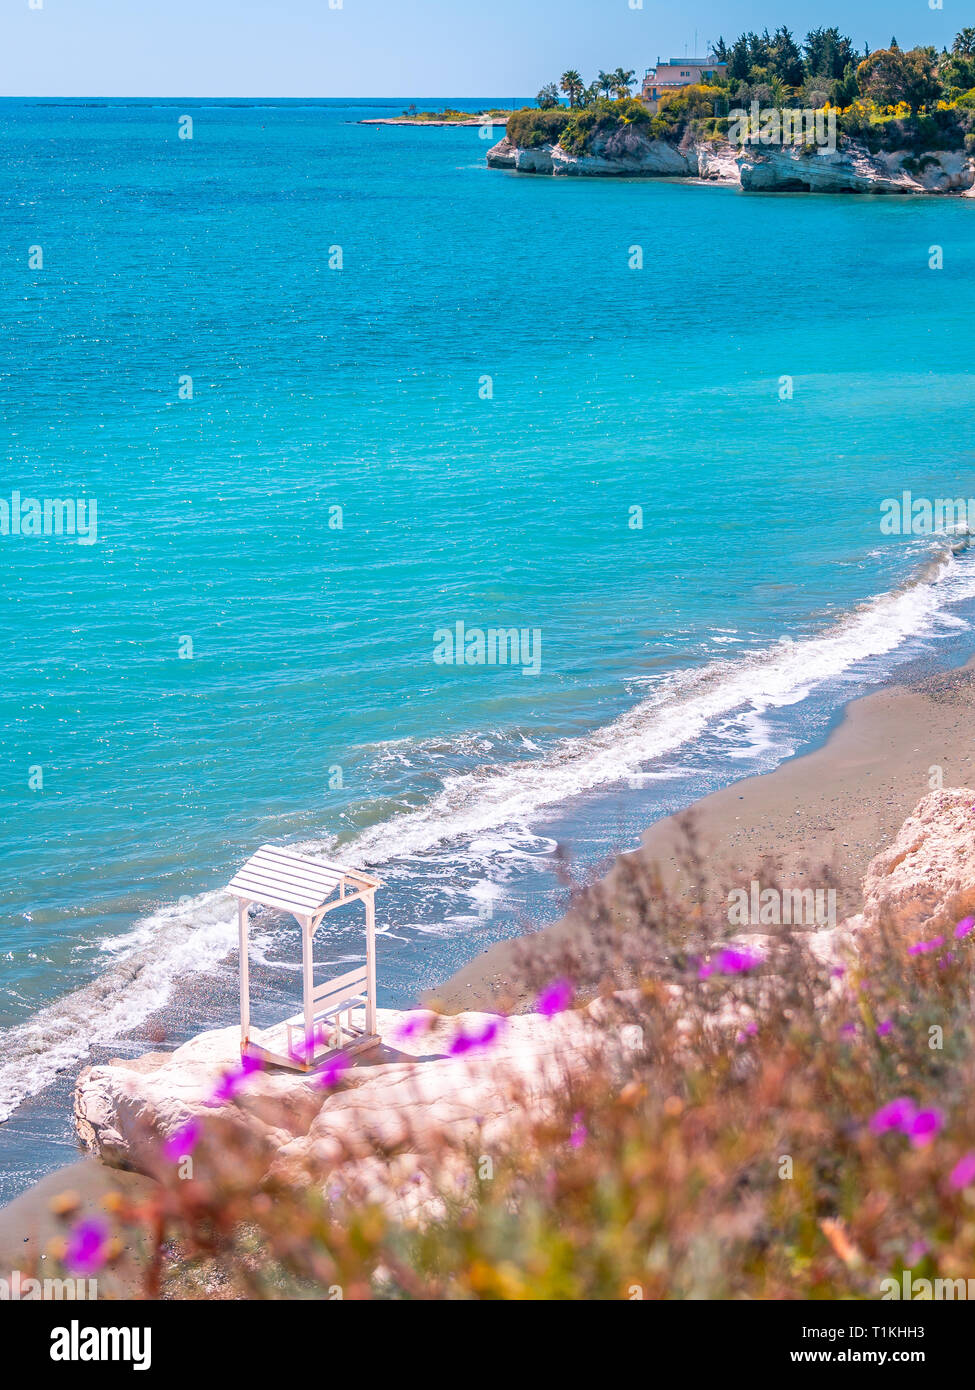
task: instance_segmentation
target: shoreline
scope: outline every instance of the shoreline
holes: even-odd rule
[[[784,877],[799,880],[811,863],[830,863],[839,881],[837,913],[839,920],[859,910],[859,883],[871,858],[892,839],[929,786],[930,768],[941,767],[944,786],[975,786],[975,753],[970,734],[975,705],[975,658],[965,664],[885,687],[849,702],[821,746],[792,757],[770,771],[742,779],[693,802],[690,806],[706,857],[719,873],[753,868],[764,855],[775,858]],[[52,1171],[0,1208],[0,1258],[25,1260],[30,1252],[40,1254],[57,1227],[47,1205],[52,1196],[69,1188],[78,1192],[85,1212],[92,1211],[107,1191],[152,1181],[79,1154],[78,1160]],[[421,998],[449,1014],[471,1009],[523,1011],[535,1002],[514,984],[517,959],[526,942],[537,939],[550,947],[586,933],[579,912],[572,908],[563,917],[529,935],[516,936],[494,944]],[[643,830],[639,847],[621,853],[599,883],[611,894],[621,860],[633,857],[658,866],[669,889],[680,891],[680,870],[675,859],[681,834],[677,815],[662,818]]]
[[[975,755],[970,734],[975,710],[975,660],[973,656],[963,665],[880,689],[847,703],[836,726],[819,747],[788,759],[771,771],[749,777],[712,792],[689,806],[705,857],[729,885],[767,856],[776,860],[784,880],[800,883],[811,866],[828,864],[838,880],[837,920],[859,911],[861,879],[871,858],[892,840],[912,810],[930,788],[931,767],[940,767],[944,787],[975,786]],[[584,943],[586,930],[578,909],[572,908],[561,919],[533,933],[497,942],[424,997],[447,1012],[527,1008],[533,1000],[512,983],[518,954],[530,940],[553,947],[569,939]],[[677,850],[682,838],[677,815],[656,820],[643,833],[638,848],[621,853],[600,883],[611,896],[621,860],[636,858],[644,867],[657,866],[668,889],[681,892]]]
[[[427,120],[410,117],[368,118],[360,120],[356,124],[373,126],[382,125],[420,127],[454,127],[465,128],[483,126],[507,127],[507,116],[499,117],[485,117],[475,116],[467,120],[431,119]]]

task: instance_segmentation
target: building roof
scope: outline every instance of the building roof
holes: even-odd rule
[[[238,871],[228,886],[228,891],[243,900],[268,906],[290,913],[300,918],[314,916],[380,885],[380,881],[358,870],[310,858],[277,846],[263,845]]]

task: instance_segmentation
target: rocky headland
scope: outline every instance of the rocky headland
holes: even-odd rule
[[[919,157],[909,149],[873,152],[852,140],[836,149],[791,145],[752,145],[741,148],[724,141],[684,138],[677,142],[653,138],[639,128],[626,127],[603,134],[597,132],[585,152],[569,152],[556,142],[521,148],[506,135],[486,153],[490,168],[554,176],[623,177],[657,177],[699,180],[730,185],[746,191],[902,194],[960,194],[975,198],[975,158],[962,151],[939,151]]]

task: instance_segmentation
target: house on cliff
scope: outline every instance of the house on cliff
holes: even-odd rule
[[[643,100],[654,114],[658,109],[660,97],[687,85],[712,82],[716,76],[724,75],[728,64],[719,61],[711,55],[704,58],[685,59],[673,58],[665,63],[659,56],[655,67],[647,69],[643,82],[641,95]]]

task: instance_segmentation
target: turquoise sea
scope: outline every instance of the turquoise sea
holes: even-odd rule
[[[69,1085],[88,1060],[167,1045],[236,1016],[234,909],[218,890],[261,842],[298,843],[380,873],[380,1004],[405,1006],[492,941],[560,915],[552,851],[564,841],[586,866],[635,841],[644,825],[721,783],[767,768],[822,738],[848,698],[917,662],[950,663],[971,654],[975,563],[940,536],[883,536],[880,503],[889,496],[966,497],[975,492],[975,201],[755,194],[667,181],[550,180],[487,170],[479,130],[362,127],[360,118],[399,114],[409,98],[350,101],[0,101],[0,385],[3,426],[1,497],[83,498],[97,502],[97,543],[56,535],[0,535],[2,861],[0,868],[0,1200],[72,1155]],[[434,632],[458,624],[538,630],[540,668],[436,664]],[[257,1023],[271,1021],[298,988],[296,931],[268,916],[256,929]],[[360,957],[361,923],[330,921],[319,942],[323,967]],[[452,105],[511,104],[496,96]]]

